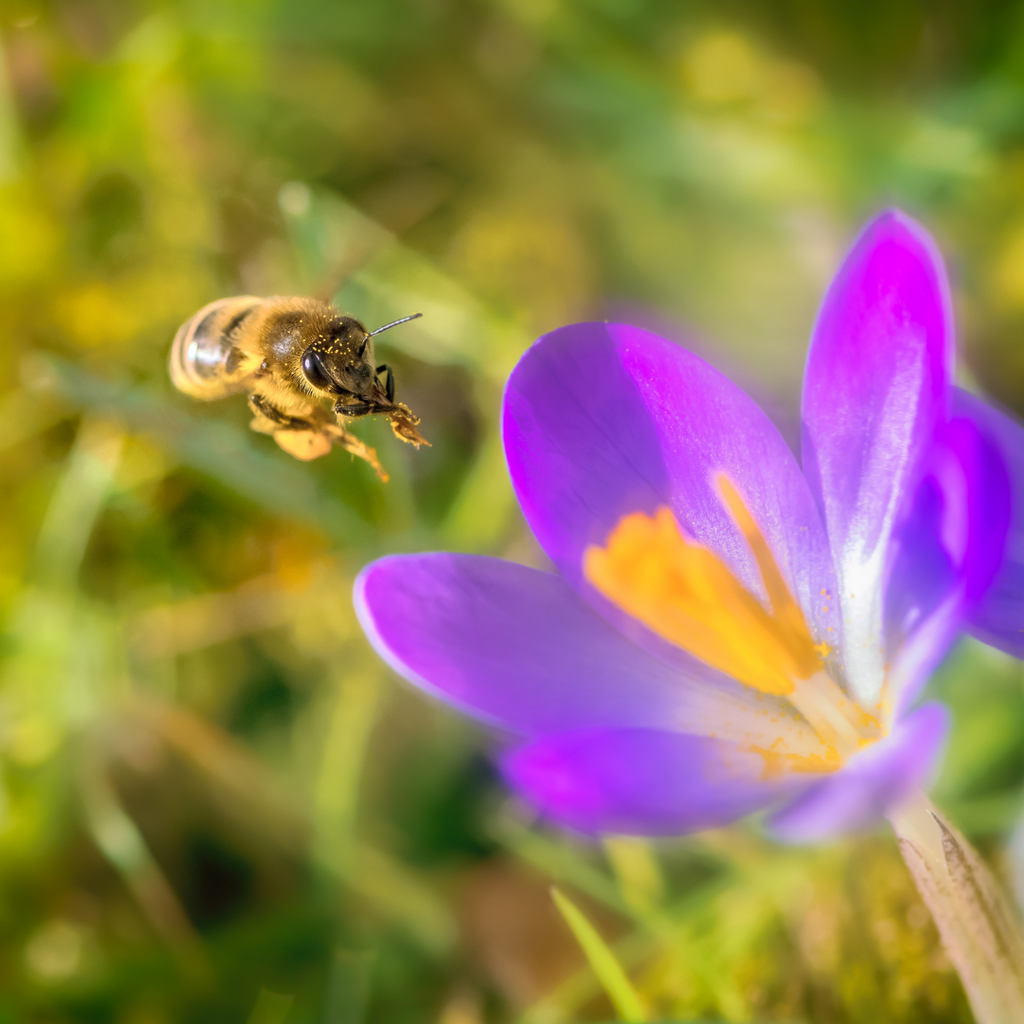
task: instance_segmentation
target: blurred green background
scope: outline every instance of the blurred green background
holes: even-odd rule
[[[0,1022],[130,1024],[553,1023],[613,1016],[547,891],[556,879],[615,947],[655,1020],[968,1022],[966,1002],[888,834],[807,850],[773,847],[752,824],[667,844],[584,843],[540,826],[495,783],[484,733],[404,687],[371,654],[352,617],[350,581],[367,560],[387,551],[451,548],[540,563],[511,494],[496,433],[502,380],[536,334],[579,318],[623,317],[684,339],[764,401],[792,437],[805,345],[823,289],[862,221],[888,202],[903,206],[936,233],[954,276],[964,379],[1024,414],[1024,6],[1001,2],[560,0],[4,0],[0,6],[0,602],[6,623],[0,648]],[[302,465],[250,430],[243,399],[202,406],[172,391],[164,365],[175,328],[208,300],[232,294],[328,294],[372,327],[417,310],[426,315],[379,340],[433,447],[414,452],[379,422],[357,425],[393,476],[386,486],[342,452]],[[965,643],[934,681],[957,721],[936,800],[1000,867],[1007,833],[1024,808],[1024,676],[1012,660]]]

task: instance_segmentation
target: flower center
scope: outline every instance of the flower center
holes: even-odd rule
[[[615,525],[604,547],[590,545],[583,557],[584,576],[606,598],[661,636],[737,680],[760,691],[785,697],[811,724],[827,747],[826,766],[816,764],[811,770],[833,769],[880,734],[878,721],[863,711],[827,674],[824,663],[830,648],[815,643],[802,610],[790,591],[765,538],[732,482],[721,472],[714,479],[721,502],[744,537],[758,565],[769,602],[768,608],[742,585],[722,561],[707,548],[683,535],[670,509],[661,506],[653,515],[629,513]]]

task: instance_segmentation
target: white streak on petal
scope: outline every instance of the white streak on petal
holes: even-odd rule
[[[893,483],[883,515],[879,518],[874,494],[861,492],[845,546],[837,559],[844,630],[843,666],[852,693],[863,707],[870,708],[879,700],[884,680],[885,654],[883,647],[883,578],[891,537],[904,495],[904,484],[908,475],[909,445],[878,445],[864,452],[860,471],[862,479],[871,483],[887,480]],[[909,437],[916,419],[921,396],[917,365],[907,359],[894,379],[883,414],[889,425],[871,424],[871,436],[897,438]]]

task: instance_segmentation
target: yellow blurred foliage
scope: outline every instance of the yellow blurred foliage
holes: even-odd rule
[[[468,280],[483,293],[495,298],[529,296],[529,304],[520,307],[527,328],[532,331],[549,330],[586,315],[592,288],[593,269],[591,259],[577,225],[560,209],[523,208],[511,205],[478,210],[453,240],[453,260]]]
[[[998,251],[991,270],[990,289],[994,301],[1004,308],[1011,310],[1024,309],[1024,221],[1011,228]]]
[[[751,99],[757,95],[763,87],[767,72],[767,63],[749,39],[733,32],[717,31],[700,37],[689,46],[683,57],[681,67],[684,83],[693,97],[699,101],[714,103],[727,103]]]
[[[52,273],[62,240],[62,233],[53,219],[36,203],[35,198],[25,186],[10,185],[0,190],[0,293],[27,285]]]
[[[680,75],[687,94],[697,102],[712,105],[751,103],[767,116],[782,122],[797,122],[812,114],[823,99],[822,85],[814,71],[805,65],[773,57],[765,53],[751,40],[737,33],[718,30],[699,36],[686,47],[680,58]]]

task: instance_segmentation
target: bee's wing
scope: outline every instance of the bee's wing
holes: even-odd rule
[[[231,340],[247,317],[252,316],[264,300],[253,296],[237,296],[215,301],[204,307],[180,327],[175,337],[170,354],[169,368],[172,381],[179,390],[200,400],[214,400],[249,390],[259,367],[259,359],[233,344]]]

